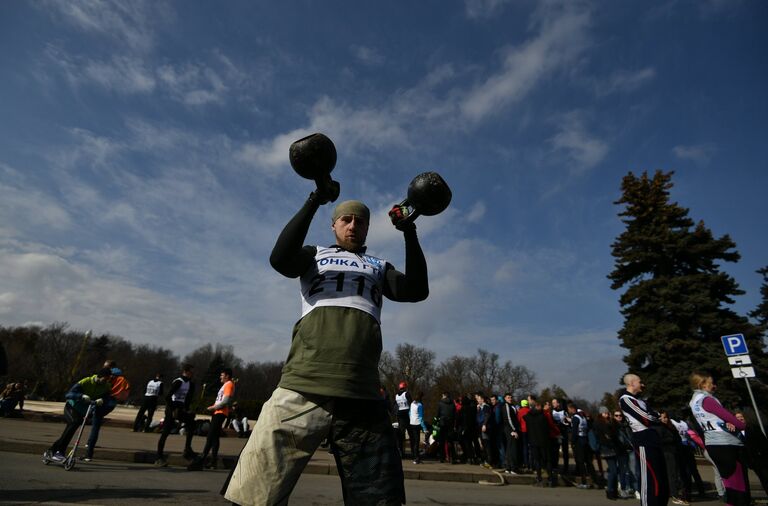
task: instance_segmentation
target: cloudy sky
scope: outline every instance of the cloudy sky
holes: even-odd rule
[[[207,342],[230,343],[244,360],[284,360],[299,308],[298,283],[273,273],[267,260],[277,234],[315,185],[295,175],[288,162],[289,143],[311,132],[323,132],[335,141],[339,159],[332,176],[342,185],[341,198],[365,199],[374,212],[369,240],[370,252],[403,267],[403,239],[388,221],[386,210],[404,197],[408,182],[421,171],[438,171],[453,188],[453,202],[445,213],[416,221],[430,269],[431,298],[417,305],[385,303],[383,326],[386,350],[405,342],[435,350],[439,360],[484,348],[535,371],[542,387],[556,382],[573,395],[595,398],[614,387],[624,368],[616,333],[622,324],[617,298],[605,276],[614,268],[609,246],[622,229],[617,206],[621,178],[630,171],[675,170],[673,198],[719,235],[731,234],[743,259],[725,268],[747,293],[734,306],[742,314],[758,305],[760,280],[755,271],[768,264],[767,77],[768,3],[757,1],[579,1],[261,2],[68,1],[0,2],[0,325],[69,322],[72,328],[117,334],[131,341],[164,346],[181,355]],[[320,209],[306,243],[331,244],[330,208]]]

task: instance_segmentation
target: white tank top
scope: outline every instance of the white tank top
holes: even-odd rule
[[[186,397],[189,390],[190,382],[184,378],[176,378],[182,381],[182,383],[178,390],[172,395],[172,401],[181,403],[185,402]]]
[[[721,424],[724,425],[724,421],[715,415],[704,410],[703,405],[703,401],[708,395],[703,392],[696,392],[693,396],[689,404],[693,413],[694,417],[704,432],[715,431],[723,432],[724,430]]]
[[[395,396],[395,400],[399,411],[405,410],[409,409],[407,397],[407,392],[402,392],[404,393],[398,394]]]
[[[695,390],[691,400],[689,404],[693,413],[694,417],[704,432],[704,439],[705,445],[724,445],[743,446],[743,442],[734,434],[730,432],[724,427],[725,421],[715,415],[704,410],[703,402],[706,397],[714,397],[702,390]]]
[[[162,382],[158,380],[150,380],[147,385],[146,388],[145,396],[158,396]]]
[[[308,270],[301,278],[302,318],[317,307],[328,306],[338,306],[355,308],[370,314],[380,323],[383,284],[386,261],[367,255],[360,255],[337,248],[327,248],[317,247],[314,268]]]
[[[422,420],[418,413],[419,407],[421,404],[416,402],[412,402],[410,406],[410,411],[409,415],[411,425],[421,425]]]

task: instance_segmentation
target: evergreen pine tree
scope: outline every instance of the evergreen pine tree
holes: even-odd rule
[[[760,290],[762,297],[762,301],[754,310],[749,313],[749,316],[756,320],[759,329],[765,338],[768,328],[768,266],[767,266],[755,272],[763,276],[763,283]]]
[[[694,224],[687,209],[670,200],[673,172],[657,171],[651,178],[645,172],[639,177],[630,172],[622,181],[622,197],[614,203],[625,207],[619,214],[626,228],[612,245],[612,254],[615,258],[615,269],[608,275],[614,290],[625,289],[620,298],[621,311],[626,321],[618,336],[628,353],[624,358],[630,372],[638,373],[646,386],[646,392],[655,406],[676,410],[684,409],[690,397],[689,374],[697,370],[711,373],[718,385],[718,397],[727,405],[734,402],[749,403],[742,380],[739,385],[733,378],[720,339],[723,335],[744,333],[753,358],[764,358],[763,344],[758,331],[747,319],[729,308],[735,297],[744,293],[731,276],[720,270],[719,262],[736,262],[741,258],[728,234],[716,239],[702,221]]]

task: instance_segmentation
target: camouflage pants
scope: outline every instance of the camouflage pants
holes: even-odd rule
[[[347,399],[304,394],[278,387],[264,406],[250,437],[229,480],[225,495],[226,499],[241,505],[286,505],[302,471],[322,441],[328,436],[341,480],[344,500],[346,505],[399,505],[405,502],[402,465],[396,444],[396,439],[383,403],[372,400]]]

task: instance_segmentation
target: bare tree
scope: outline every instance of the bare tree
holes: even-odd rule
[[[428,349],[408,344],[401,344],[396,347],[395,356],[383,351],[379,366],[380,374],[384,386],[389,392],[396,390],[397,384],[401,381],[406,381],[410,389],[414,393],[418,391],[424,392],[431,387],[434,374],[434,367],[435,353]]]
[[[498,379],[498,385],[501,391],[512,393],[515,399],[521,399],[527,397],[528,394],[534,393],[537,385],[535,373],[524,366],[517,366],[508,361],[500,368]]]
[[[71,369],[79,352],[83,333],[67,331],[68,323],[55,323],[44,329],[40,330],[35,351],[36,366],[48,385],[48,392],[55,397],[61,397],[79,377],[73,377]]]
[[[472,373],[473,359],[468,357],[452,356],[441,363],[437,366],[435,374],[435,383],[436,393],[449,392],[455,396],[460,395],[474,391],[480,388],[473,377]]]
[[[493,392],[498,385],[499,376],[502,368],[499,364],[499,355],[483,349],[478,349],[477,354],[472,360],[472,375],[480,390],[487,394]]]

